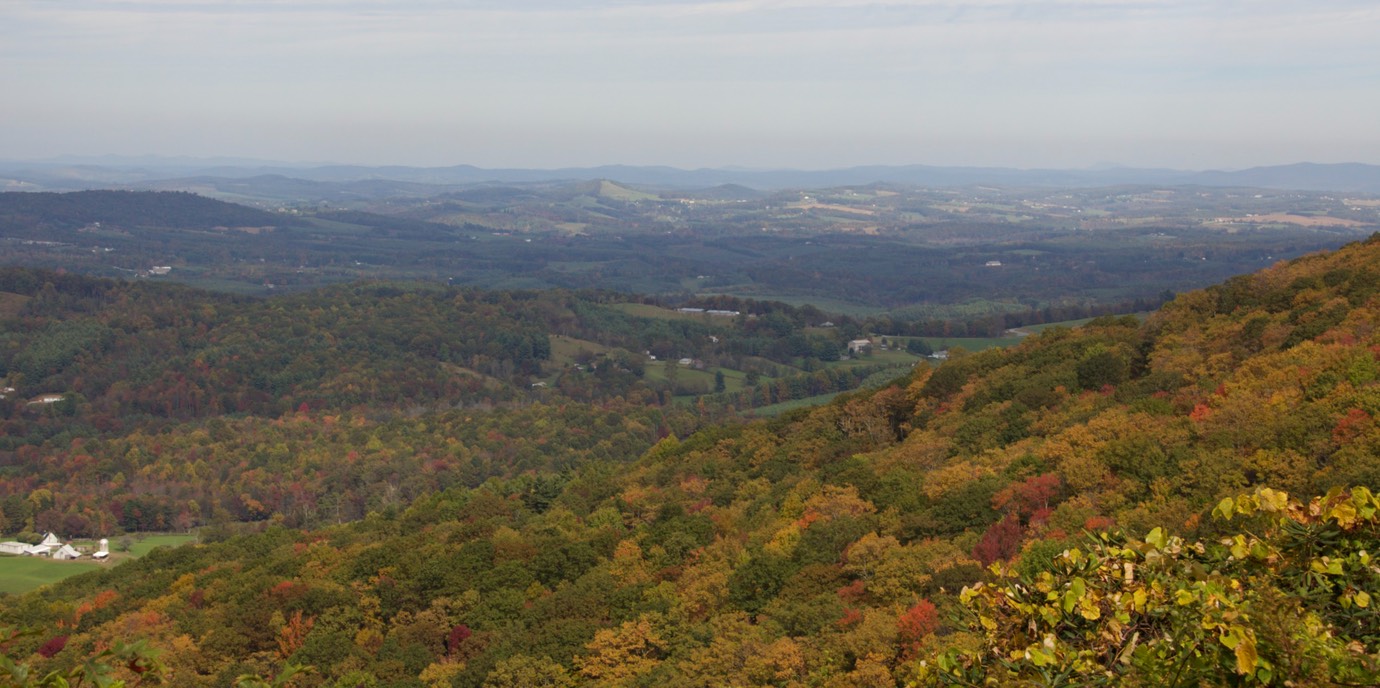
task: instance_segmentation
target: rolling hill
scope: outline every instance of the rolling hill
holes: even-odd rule
[[[708,427],[683,438],[668,435],[630,464],[582,463],[419,496],[410,506],[383,505],[358,522],[307,532],[281,528],[161,554],[106,572],[81,576],[4,605],[0,622],[38,627],[42,634],[12,642],[10,654],[43,669],[70,667],[102,646],[133,634],[164,650],[165,672],[179,685],[222,685],[243,673],[273,674],[290,664],[314,666],[296,685],[662,685],[888,686],[1039,682],[1120,685],[1186,680],[1195,684],[1367,683],[1380,674],[1380,623],[1367,593],[1377,582],[1368,552],[1380,543],[1380,506],[1363,486],[1380,484],[1380,239],[1374,238],[1181,295],[1147,320],[1104,317],[1077,329],[1051,328],[1010,349],[960,355],[887,386],[769,421]],[[46,656],[33,653],[59,635],[64,649]],[[1331,495],[1308,507],[1284,495]]]

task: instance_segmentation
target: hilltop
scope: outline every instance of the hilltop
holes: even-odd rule
[[[249,227],[271,227],[301,224],[289,217],[181,191],[149,192],[91,190],[68,193],[0,193],[0,225],[8,235],[33,230],[48,232],[79,229],[87,226],[102,227],[107,231],[135,230],[141,228],[177,228],[207,230],[216,228]],[[34,234],[43,238],[56,238],[49,234]]]

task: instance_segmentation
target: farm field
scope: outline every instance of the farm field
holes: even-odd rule
[[[0,593],[19,594],[86,572],[118,565],[121,561],[141,557],[160,547],[176,547],[196,540],[196,536],[188,534],[149,534],[135,540],[128,552],[115,551],[116,543],[111,543],[112,550],[110,559],[105,563],[96,563],[88,557],[75,561],[58,561],[41,557],[0,556]],[[94,548],[95,542],[78,541],[78,544],[89,544]]]
[[[45,558],[13,556],[0,556],[0,593],[20,594],[74,575],[102,568],[102,565],[86,561],[55,561]]]
[[[892,365],[912,364],[927,359],[897,348],[891,348],[885,351],[875,347],[870,355],[859,356],[826,364],[830,367],[839,367],[850,368],[862,366],[872,366],[881,364]],[[944,347],[934,346],[936,350]]]
[[[767,406],[755,408],[750,411],[749,415],[757,417],[774,417],[793,410],[822,405],[827,403],[843,392],[835,392],[783,402]]]
[[[702,313],[686,313],[649,304],[635,303],[618,303],[609,305],[609,307],[637,317],[652,318],[670,320],[683,320],[713,324],[732,325],[732,318],[725,316],[713,316]]]
[[[1020,330],[1038,333],[1054,327],[1062,327],[1075,328],[1084,325],[1095,318],[1085,318],[1081,319],[1027,326],[1016,329]],[[1149,312],[1138,312],[1130,315],[1143,322],[1150,314]]]
[[[551,363],[560,368],[566,367],[575,363],[578,355],[581,351],[596,355],[609,353],[612,349],[596,342],[559,335],[554,335],[549,338],[551,349]]]
[[[135,540],[127,554],[132,558],[138,558],[146,555],[154,549],[161,547],[177,547],[197,540],[196,536],[189,534],[151,534]],[[118,553],[112,553],[113,556]]]

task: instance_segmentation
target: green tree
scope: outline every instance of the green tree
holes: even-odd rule
[[[577,684],[575,677],[571,675],[568,669],[546,657],[533,657],[519,654],[499,661],[484,679],[483,688],[574,688]]]

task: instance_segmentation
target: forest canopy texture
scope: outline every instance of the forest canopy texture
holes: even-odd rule
[[[764,421],[679,426],[675,417],[530,406],[517,423],[539,437],[583,436],[608,450],[561,454],[555,445],[533,447],[526,466],[365,504],[361,519],[302,531],[265,517],[254,532],[172,550],[3,601],[0,624],[37,631],[4,641],[7,666],[70,675],[111,647],[136,659],[105,672],[132,681],[211,686],[288,673],[296,686],[557,686],[1240,685],[1373,685],[1380,676],[1380,621],[1374,600],[1380,539],[1380,426],[1380,239],[1372,239],[1179,296],[1145,321],[1116,316],[1043,332],[1007,349],[960,355],[937,367],[921,366],[882,389],[846,394],[823,406]],[[194,419],[154,436],[99,440],[125,448],[119,472],[149,492],[243,469],[238,447],[259,441],[263,465],[307,479],[350,474],[350,464],[388,473],[401,483],[455,468],[460,458],[441,449],[469,421],[445,413],[386,423],[306,407],[270,420]],[[7,500],[57,499],[54,480],[24,472]],[[37,457],[79,471],[98,454],[79,445]],[[208,449],[192,463],[162,460],[167,448],[201,441]]]

